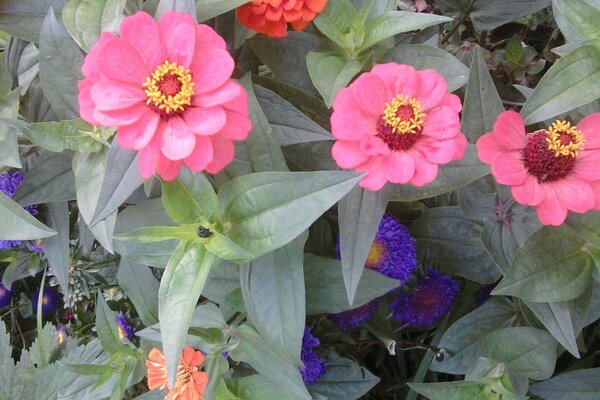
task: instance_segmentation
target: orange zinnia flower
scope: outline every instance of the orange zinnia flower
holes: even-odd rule
[[[175,384],[172,390],[169,387],[167,370],[163,353],[158,348],[153,348],[149,354],[146,363],[148,374],[148,386],[150,390],[157,389],[166,391],[168,393],[164,400],[205,400],[202,396],[209,380],[205,372],[199,371],[199,366],[204,362],[204,357],[201,352],[195,351],[192,347],[186,346],[183,351],[178,367]]]
[[[295,31],[299,31],[305,29],[309,24],[326,6],[327,0],[252,0],[252,2],[238,7],[236,11],[239,21],[244,25],[258,32],[274,38],[283,38],[287,36],[287,24],[289,23]]]

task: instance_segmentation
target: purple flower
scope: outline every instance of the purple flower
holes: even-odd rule
[[[7,288],[1,283],[0,284],[0,309],[9,306],[11,302],[13,295],[13,294],[12,290]]]
[[[10,198],[12,197],[22,182],[24,177],[20,171],[16,171],[11,173],[7,172],[0,174],[0,191]],[[22,241],[18,240],[0,240],[0,250],[5,250],[20,246],[22,245]],[[37,215],[38,211],[36,205],[26,206],[25,209],[32,215]]]
[[[67,336],[68,336],[66,328],[64,326],[60,328],[56,333],[59,343],[59,344],[63,344],[66,340]]]
[[[416,243],[410,234],[408,228],[403,225],[390,214],[386,212],[380,222],[379,227],[372,245],[366,262],[365,267],[376,271],[390,278],[406,281],[417,266],[416,253]],[[339,242],[337,249],[339,258]]]
[[[449,275],[441,275],[435,270],[430,268],[426,277],[416,283],[412,291],[400,294],[397,300],[393,301],[389,306],[393,311],[393,317],[418,328],[424,328],[430,326],[447,313],[451,308],[456,295],[460,289],[458,285]]]
[[[339,313],[330,315],[329,318],[339,326],[343,330],[349,330],[361,325],[372,317],[375,313],[377,309],[378,303],[377,299],[356,308]]]
[[[37,255],[42,255],[44,251],[43,252],[43,248],[41,244],[41,241],[37,240],[38,241],[35,241],[33,245],[27,245],[27,249],[31,252]]]
[[[117,325],[118,332],[119,338],[123,339],[124,338],[128,340],[132,338],[134,333],[133,328],[129,325],[127,320],[125,316],[121,313],[119,313],[115,318]]]
[[[305,367],[299,369],[305,386],[316,383],[320,376],[322,376],[325,372],[325,364],[313,350],[313,348],[320,345],[320,340],[312,335],[308,326],[305,326],[304,335],[302,340],[301,359]]]
[[[45,287],[43,291],[42,304],[42,315],[46,315],[53,312],[57,309],[61,294],[57,290],[52,287]],[[35,312],[37,312],[38,300],[40,292],[40,289],[35,289],[33,295],[33,307]]]

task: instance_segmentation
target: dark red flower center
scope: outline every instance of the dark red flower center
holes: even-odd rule
[[[553,181],[564,177],[571,171],[574,165],[579,151],[583,150],[584,138],[581,132],[567,122],[563,121],[556,121],[545,131],[540,130],[528,135],[529,139],[523,151],[524,163],[530,174],[535,175],[539,183]]]
[[[161,80],[157,84],[159,90],[166,96],[174,96],[180,92],[182,87],[181,83],[178,77],[171,74],[163,76]]]
[[[392,151],[399,150],[407,150],[413,146],[416,141],[420,138],[425,115],[418,100],[404,95],[397,95],[390,103],[386,103],[386,107],[384,111],[377,120],[377,137],[381,138]]]
[[[191,105],[192,98],[195,93],[194,88],[195,83],[192,78],[190,71],[185,69],[176,63],[172,63],[166,60],[156,68],[143,85],[144,90],[147,97],[146,104],[152,109],[163,117],[168,118],[174,115],[182,113],[185,109]]]

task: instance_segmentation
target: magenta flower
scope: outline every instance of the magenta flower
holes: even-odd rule
[[[511,186],[512,195],[518,203],[535,207],[542,225],[559,225],[563,223],[569,210],[579,213],[584,213],[592,209],[600,209],[600,170],[597,165],[600,160],[600,138],[597,134],[600,124],[600,113],[593,114],[581,120],[576,126],[564,121],[557,120],[548,129],[527,133],[521,116],[512,110],[501,113],[494,125],[493,131],[482,136],[477,143],[479,158],[484,162],[491,165],[492,173],[499,183]]]
[[[447,83],[440,74],[432,70],[416,71],[412,66],[393,63],[376,65],[371,72],[364,73],[348,87],[340,90],[333,103],[334,112],[331,117],[332,133],[337,140],[332,149],[332,155],[339,167],[367,173],[358,185],[373,191],[379,190],[388,182],[396,184],[410,183],[416,186],[422,186],[433,181],[438,174],[438,165],[462,159],[468,142],[462,133],[458,114],[462,108],[460,100],[456,95],[447,93]]]
[[[82,70],[85,79],[80,82],[78,99],[82,118],[91,124],[117,127],[117,140],[122,147],[140,151],[139,171],[144,178],[150,178],[156,173],[166,180],[175,179],[183,163],[193,171],[219,172],[234,158],[233,140],[244,140],[252,127],[248,116],[248,96],[242,86],[230,78],[234,68],[234,61],[227,51],[225,41],[208,25],[197,25],[189,14],[171,11],[164,14],[157,23],[148,13],[140,12],[124,19],[120,27],[120,37],[104,31],[86,57]]]

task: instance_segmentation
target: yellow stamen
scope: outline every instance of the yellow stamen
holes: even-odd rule
[[[118,337],[121,339],[125,338],[126,336],[125,332],[124,331],[121,327],[122,326],[117,326],[118,333]]]
[[[556,120],[546,131],[546,140],[548,144],[548,149],[555,152],[555,156],[567,156],[576,157],[579,151],[583,150],[585,139],[581,131],[566,121]],[[564,143],[565,136],[568,136],[568,143]]]
[[[383,257],[384,248],[385,247],[380,244],[375,242],[371,247],[368,256],[366,263],[369,266],[377,266],[381,261]]]
[[[391,103],[385,103],[386,107],[383,113],[382,119],[392,130],[394,133],[405,134],[415,134],[420,131],[424,123],[424,118],[426,115],[422,110],[422,108],[418,100],[401,94],[392,99]],[[408,114],[406,108],[409,108]]]
[[[167,114],[183,111],[187,106],[191,105],[191,99],[195,93],[193,89],[195,82],[192,81],[192,77],[190,71],[185,69],[175,63],[170,63],[167,59],[163,64],[159,65],[156,69],[143,85],[147,98],[146,104]],[[164,78],[169,76],[177,79],[180,88],[177,94],[166,94],[159,88]]]

